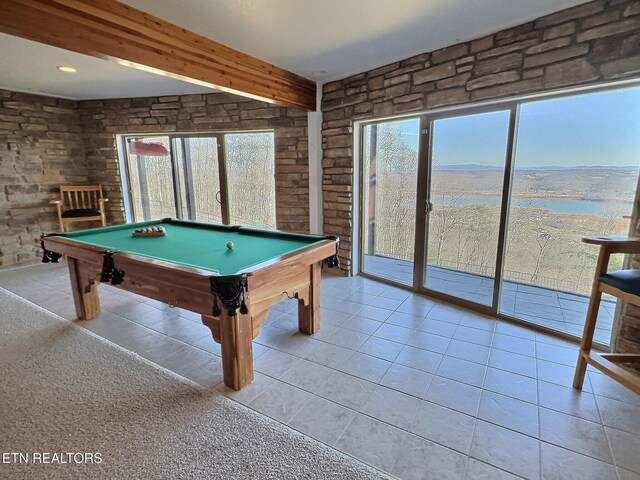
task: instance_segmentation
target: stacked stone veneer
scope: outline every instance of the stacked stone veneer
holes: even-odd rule
[[[360,120],[539,92],[567,87],[589,85],[640,76],[640,1],[616,0],[598,0],[552,14],[527,23],[474,40],[416,56],[324,85],[322,101],[323,121],[323,193],[324,233],[340,235],[342,242],[340,252],[341,264],[346,273],[351,273],[352,236],[357,229],[352,220],[352,210],[357,207],[357,200],[353,196],[353,121]],[[640,314],[621,322],[621,345],[628,329],[635,342],[640,341]]]
[[[116,134],[193,132],[274,129],[275,144],[276,222],[279,229],[303,232],[309,232],[309,180],[307,112],[303,110],[274,106],[269,104],[224,93],[219,94],[155,97],[79,102],[88,172],[91,179],[104,185],[110,199],[109,215],[111,223],[124,221],[122,193],[115,138]]]
[[[39,253],[37,249],[40,232],[55,232],[59,228],[54,206],[47,203],[59,195],[58,187],[62,184],[82,184],[88,182],[88,178],[77,102],[0,90],[0,266],[35,260]]]
[[[307,113],[303,110],[280,107],[228,94],[218,94],[136,98],[132,99],[76,102],[0,90],[0,228],[0,267],[36,260],[39,256],[39,237],[41,233],[58,231],[56,208],[47,202],[56,198],[60,184],[101,183],[109,200],[107,213],[109,224],[124,222],[123,195],[117,156],[116,134],[225,131],[263,129],[274,129],[275,136],[276,223],[279,229],[309,232],[308,144]]]

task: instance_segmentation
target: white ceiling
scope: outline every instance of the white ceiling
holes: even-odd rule
[[[128,4],[297,74],[321,82],[340,78],[415,55],[483,36],[586,1],[584,0],[240,0],[123,0]],[[107,98],[194,93],[208,90],[197,86],[123,66],[0,34],[0,60],[5,67],[0,70],[0,87],[77,99]],[[78,73],[71,75],[54,70],[60,64],[70,64],[78,68]]]
[[[112,62],[76,53],[4,34],[0,34],[0,62],[5,67],[0,69],[0,87],[10,90],[79,100],[170,95],[209,92],[214,91],[200,86],[141,71]],[[55,68],[62,65],[72,66],[77,69],[77,73],[65,73]]]

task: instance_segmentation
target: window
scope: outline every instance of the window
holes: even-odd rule
[[[459,297],[489,306],[493,303],[502,198],[502,191],[509,131],[510,109],[433,120],[431,127],[431,169],[429,173],[428,195],[429,209],[428,213],[426,259],[424,283],[427,288]]]
[[[175,217],[208,222],[247,225],[275,228],[275,161],[273,132],[252,132],[230,133],[222,132],[202,135],[123,136],[126,159],[124,163],[126,170],[123,182],[127,188],[132,221],[141,221],[154,218]]]
[[[224,135],[224,147],[226,159],[227,182],[229,194],[229,207],[230,223],[275,228],[275,188],[274,137],[272,133],[238,133]]]
[[[503,293],[500,306],[500,312],[576,335],[581,335],[599,250],[580,241],[583,236],[628,235],[636,188],[640,156],[640,87],[599,92],[524,103],[519,110],[506,242]],[[602,343],[609,343],[616,301],[605,296],[601,305],[595,338]],[[611,262],[613,269],[622,268],[623,256],[618,254]]]
[[[601,88],[531,99],[497,101],[490,104],[430,112],[415,118],[362,123],[361,131],[361,193],[360,258],[363,272],[485,312],[515,318],[577,337],[582,332],[598,250],[580,241],[583,236],[627,235],[637,193],[640,162],[640,87],[634,86]],[[596,342],[608,344],[616,302],[605,297],[600,308]],[[622,255],[612,261],[613,268],[621,268],[626,259]]]
[[[363,271],[370,272],[401,283],[411,285],[413,277],[415,238],[415,218],[418,154],[418,141],[419,119],[406,120],[368,125],[364,128],[363,143],[363,210]]]

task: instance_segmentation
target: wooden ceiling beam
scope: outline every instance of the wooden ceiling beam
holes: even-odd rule
[[[119,63],[184,81],[284,106],[316,110],[316,86],[314,82],[199,35],[157,17],[114,0],[0,0],[0,32],[103,59],[114,60]]]

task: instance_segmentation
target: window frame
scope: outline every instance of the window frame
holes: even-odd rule
[[[222,223],[230,225],[230,216],[229,207],[230,203],[227,176],[228,168],[225,147],[225,136],[236,134],[262,134],[267,133],[273,135],[274,145],[273,155],[274,161],[274,196],[275,192],[275,170],[276,166],[275,129],[256,129],[254,130],[219,130],[192,132],[162,132],[122,134],[116,135],[117,151],[120,169],[121,183],[125,208],[125,221],[129,223],[134,221],[136,213],[132,196],[131,175],[129,167],[127,143],[134,139],[145,139],[157,137],[168,138],[171,164],[173,189],[176,217],[194,219],[195,213],[193,209],[195,201],[193,177],[188,181],[186,177],[181,180],[179,173],[180,167],[174,141],[182,141],[183,168],[186,173],[187,161],[184,148],[186,144],[185,140],[195,138],[207,138],[216,139],[217,149],[219,187]],[[274,217],[277,222],[277,211],[274,204]],[[182,192],[184,186],[185,204],[183,205]]]
[[[573,341],[579,338],[574,335],[530,322],[501,312],[500,307],[506,251],[506,240],[509,218],[520,109],[525,104],[574,96],[640,87],[640,79],[635,78],[592,85],[556,89],[548,91],[437,108],[354,121],[354,174],[353,183],[354,193],[353,218],[356,223],[352,245],[353,273],[390,285],[430,296],[466,308]],[[511,110],[507,143],[507,156],[503,185],[496,270],[492,305],[488,306],[429,289],[424,286],[426,253],[428,237],[426,217],[424,212],[431,165],[432,125],[435,120],[483,113],[499,110]],[[364,271],[364,218],[365,180],[364,176],[365,126],[396,121],[408,119],[420,119],[417,176],[418,180],[415,219],[415,252],[413,266],[413,285],[409,285]],[[630,221],[629,235],[640,218],[640,209],[636,200]],[[640,174],[634,195],[637,201],[640,197]],[[626,255],[623,268],[630,268],[631,257]],[[596,342],[603,349],[609,347]],[[621,308],[619,302],[615,313]]]

